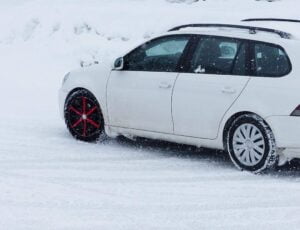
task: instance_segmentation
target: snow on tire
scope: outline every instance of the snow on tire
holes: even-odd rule
[[[231,159],[237,168],[241,170],[252,171],[250,172],[258,173],[275,166],[278,158],[276,144],[275,139],[273,133],[271,129],[263,119],[257,115],[253,114],[246,114],[240,116],[234,120],[227,132],[226,139],[226,147]]]

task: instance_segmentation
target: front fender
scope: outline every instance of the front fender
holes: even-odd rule
[[[106,87],[109,76],[111,70],[110,63],[105,63],[107,64],[96,65],[86,68],[79,69],[77,70],[71,71],[68,78],[64,83],[59,91],[59,95],[60,113],[63,117],[64,109],[64,104],[66,99],[71,92],[77,89],[85,89],[91,92],[95,96],[97,100],[100,105],[105,123],[108,123],[107,109],[106,102]]]

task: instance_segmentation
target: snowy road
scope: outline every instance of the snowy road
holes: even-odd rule
[[[300,224],[300,168],[287,167],[268,175],[258,176],[237,171],[227,157],[213,151],[201,150],[191,147],[151,141],[135,143],[124,140],[109,140],[101,144],[87,144],[75,141],[67,134],[63,125],[56,121],[46,127],[42,119],[27,123],[0,122],[1,128],[7,131],[4,136],[1,132],[0,169],[0,214],[1,229],[52,229],[246,229],[297,229]],[[27,129],[32,130],[29,135]]]
[[[157,230],[242,229],[300,229],[300,164],[296,163],[266,175],[254,175],[236,170],[226,155],[210,150],[201,150],[191,147],[151,141],[143,141],[136,143],[124,140],[108,140],[104,143],[90,144],[75,141],[68,133],[58,113],[57,92],[64,74],[71,69],[79,66],[79,61],[83,59],[92,60],[109,56],[127,48],[138,40],[146,37],[180,21],[200,21],[204,18],[229,17],[238,18],[245,17],[244,13],[257,6],[252,14],[268,16],[284,14],[284,9],[288,9],[288,16],[299,14],[294,0],[286,0],[286,6],[282,2],[270,3],[248,0],[242,5],[238,5],[239,0],[227,0],[225,5],[220,4],[221,0],[202,2],[192,5],[179,5],[157,0],[155,2],[159,7],[149,11],[155,1],[130,1],[121,8],[116,2],[103,0],[104,7],[97,1],[90,0],[91,7],[85,5],[86,0],[67,1],[65,5],[58,1],[49,6],[34,1],[14,6],[18,1],[6,1],[7,5],[1,0],[0,5],[0,62],[1,66],[0,83],[0,230],[48,230],[90,230],[144,230],[153,229]],[[168,12],[173,12],[164,24],[157,26],[157,20]],[[149,15],[155,12],[154,21],[149,17],[135,20],[142,15]],[[130,26],[124,28],[124,23]],[[87,21],[91,26],[86,26]]]

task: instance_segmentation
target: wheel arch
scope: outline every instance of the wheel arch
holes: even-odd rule
[[[92,91],[83,87],[77,87],[72,89],[68,92],[68,93],[66,97],[65,102],[69,97],[70,95],[77,91],[81,90],[85,90],[92,94],[94,97],[95,95],[91,92]]]
[[[102,102],[98,100],[100,99],[96,96],[96,94],[92,92],[93,91],[84,87],[75,87],[77,88],[72,88],[74,89],[70,90],[65,99],[64,104],[64,108],[65,106],[65,104],[70,95],[71,95],[75,92],[79,91],[80,90],[84,90],[91,94],[91,95],[95,97],[98,103],[100,110],[102,114],[104,120],[103,107],[101,103]]]
[[[224,127],[222,131],[222,141],[224,149],[225,150],[227,150],[226,140],[226,136],[228,131],[230,127],[230,126],[234,120],[243,115],[247,115],[247,114],[251,115],[255,115],[258,116],[264,120],[264,121],[269,127],[272,131],[272,128],[267,122],[264,118],[264,117],[254,112],[248,111],[239,111],[241,112],[237,112],[230,116],[225,123]]]

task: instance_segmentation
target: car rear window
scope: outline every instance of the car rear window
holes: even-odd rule
[[[288,57],[284,49],[276,45],[263,43],[257,43],[254,45],[255,61],[254,74],[255,76],[264,77],[280,77],[288,74],[291,70],[291,65]]]

